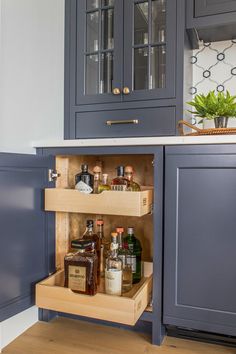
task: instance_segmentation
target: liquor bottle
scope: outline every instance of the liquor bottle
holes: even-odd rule
[[[125,169],[125,177],[129,182],[127,190],[130,191],[140,191],[141,189],[138,183],[134,182],[133,179],[133,167],[131,166],[126,166]]]
[[[133,277],[133,284],[137,283],[141,280],[142,274],[142,266],[141,261],[142,249],[140,241],[134,236],[134,228],[132,227],[128,227],[127,234],[128,234],[126,238],[124,239],[124,243],[127,244],[129,249],[131,253],[130,261],[132,269]]]
[[[124,176],[124,166],[118,166],[117,169],[117,177],[112,180],[111,186],[111,190],[114,191],[126,191],[128,186],[128,181]]]
[[[98,219],[96,223],[98,231],[97,234],[100,240],[100,276],[103,277],[104,277],[105,273],[105,260],[108,249],[109,242],[106,242],[104,235],[104,229],[103,231],[104,226],[104,222],[102,219]]]
[[[94,232],[93,228],[94,222],[93,224],[93,220],[87,220],[86,227],[86,229],[82,237],[83,240],[87,240],[95,242],[95,249],[97,253],[98,259],[98,265],[99,265],[97,269],[98,277],[98,285],[100,282],[100,271],[101,253],[101,243],[98,235]]]
[[[94,176],[94,180],[93,193],[98,194],[99,192],[99,186],[101,183],[101,167],[99,166],[95,166],[93,170]]]
[[[123,239],[124,229],[123,227],[119,227],[115,229],[118,235],[118,245],[119,243],[118,252],[118,256],[122,261],[122,268],[123,272],[122,277],[122,293],[124,293],[130,290],[131,290],[132,286],[133,279],[132,268],[132,264],[131,266],[132,260],[131,253],[128,247],[128,244],[125,244]]]
[[[77,174],[75,177],[75,189],[79,190],[81,192],[86,194],[90,194],[93,192],[94,176],[88,172],[88,165],[86,164],[82,164],[81,167],[82,172]]]
[[[73,291],[78,293],[92,296],[97,293],[97,276],[98,258],[95,249],[95,243],[87,240],[80,240],[77,244],[77,253],[70,253],[66,255],[64,260],[65,276],[65,287],[69,288]]]
[[[106,258],[105,280],[105,291],[107,294],[114,295],[119,295],[119,297],[122,293],[122,262],[118,255],[117,250],[118,252],[118,242],[117,233],[112,233],[111,236],[111,240],[110,253],[107,259]]]
[[[102,181],[98,188],[98,193],[102,193],[104,191],[109,191],[111,188],[109,184],[108,183],[108,174],[102,174]]]

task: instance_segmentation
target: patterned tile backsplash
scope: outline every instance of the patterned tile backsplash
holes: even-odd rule
[[[228,90],[232,95],[236,95],[236,39],[231,41],[227,41],[211,43],[201,43],[199,49],[193,51],[190,60],[193,67],[193,84],[190,90],[193,96],[197,93],[207,93],[209,90],[224,91]],[[203,127],[213,127],[214,125],[212,121],[206,121]],[[229,127],[236,126],[236,119],[230,119],[229,123]]]

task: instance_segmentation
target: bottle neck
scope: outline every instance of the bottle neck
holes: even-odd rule
[[[94,176],[94,180],[96,181],[100,181],[100,173],[95,173]]]
[[[103,225],[98,225],[98,233],[101,240],[104,236],[103,229]]]
[[[125,173],[125,178],[130,181],[133,181],[133,174],[131,173]]]
[[[103,176],[102,180],[102,184],[104,185],[108,185],[107,184],[108,177],[107,176]]]
[[[122,248],[123,248],[123,234],[124,233],[120,232],[119,231],[118,236],[119,249]]]
[[[86,235],[92,235],[93,233],[93,226],[88,226],[90,227],[87,226],[85,230],[84,235],[88,234]]]

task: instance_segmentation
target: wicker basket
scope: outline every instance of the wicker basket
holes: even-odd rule
[[[180,120],[178,123],[178,128],[180,135],[185,136],[190,136],[209,135],[229,135],[236,134],[236,128],[215,128],[205,129],[201,129],[183,120]],[[186,126],[194,130],[195,130],[195,132],[184,134],[184,126]]]

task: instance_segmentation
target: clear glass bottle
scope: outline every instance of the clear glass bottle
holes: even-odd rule
[[[100,276],[103,277],[105,276],[105,264],[106,256],[108,249],[109,244],[110,243],[106,242],[104,235],[104,222],[102,219],[98,219],[96,223],[97,227],[97,234],[100,240]]]
[[[117,177],[112,180],[111,185],[111,190],[114,191],[126,191],[128,186],[128,181],[124,176],[124,166],[118,166],[117,169]]]
[[[73,291],[77,293],[84,294],[92,296],[97,293],[97,276],[98,258],[95,249],[95,243],[87,240],[80,240],[77,244],[77,253],[70,253],[66,255],[64,260],[65,276],[65,282],[64,286],[69,288]]]
[[[102,174],[102,181],[98,188],[98,193],[102,193],[103,191],[107,191],[111,190],[111,188],[109,184],[108,183],[108,174]]]
[[[101,183],[101,167],[99,166],[95,166],[93,170],[94,176],[94,181],[93,192],[94,194],[98,194],[99,192],[99,186]]]
[[[140,191],[141,189],[138,183],[134,182],[133,179],[133,173],[134,175],[133,167],[131,166],[126,166],[125,169],[125,177],[129,182],[127,190],[130,191]]]
[[[135,237],[134,232],[134,228],[132,227],[128,227],[127,234],[128,234],[126,238],[124,239],[124,243],[127,244],[130,251],[131,252],[130,261],[132,269],[133,277],[133,284],[137,283],[141,280],[142,276],[142,265],[141,261],[142,253],[142,249],[140,241]]]
[[[93,220],[87,220],[86,227],[86,229],[82,237],[83,240],[89,240],[95,242],[95,248],[97,253],[98,259],[98,263],[100,266],[101,258],[101,244],[99,236],[94,232],[93,228],[94,224]],[[97,269],[98,277],[98,285],[100,282],[100,267],[99,265]]]
[[[111,236],[111,240],[110,253],[107,259],[106,258],[105,280],[105,292],[110,295],[116,295],[120,296],[122,293],[122,262],[117,253],[119,245],[118,244],[118,240],[117,233],[112,233]]]
[[[93,175],[88,172],[88,166],[87,164],[83,164],[82,166],[81,164],[81,172],[76,175],[75,178],[75,189],[79,190],[81,192],[86,194],[90,194],[93,193],[94,177]]]
[[[124,233],[124,229],[123,227],[119,227],[115,229],[118,235],[118,241],[119,245],[118,250],[118,256],[122,261],[122,268],[123,272],[122,277],[122,293],[124,293],[130,290],[131,290],[132,286],[133,279],[132,268],[131,253],[129,249],[127,244],[124,243],[124,239],[123,237]]]

